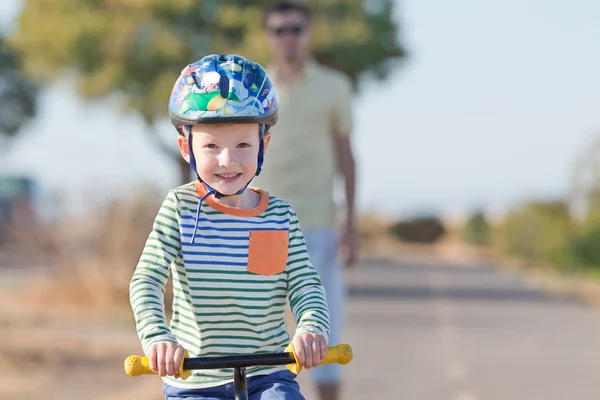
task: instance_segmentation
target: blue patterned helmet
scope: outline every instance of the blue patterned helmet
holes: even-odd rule
[[[265,70],[261,65],[234,54],[213,54],[187,66],[181,73],[174,86],[171,95],[169,105],[169,113],[172,124],[177,128],[187,125],[222,123],[255,123],[266,125],[265,130],[276,124],[278,118],[279,100],[277,93]]]

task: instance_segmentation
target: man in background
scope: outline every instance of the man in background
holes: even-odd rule
[[[357,239],[354,208],[355,196],[355,166],[350,139],[352,124],[351,106],[352,88],[350,80],[343,74],[318,64],[310,53],[311,11],[305,4],[288,1],[280,1],[265,10],[263,23],[274,58],[274,63],[266,69],[277,88],[280,100],[280,114],[278,123],[272,130],[273,135],[269,150],[270,157],[256,181],[258,185],[268,191],[289,201],[297,212],[300,224],[304,232],[310,258],[320,275],[325,287],[330,314],[331,326],[329,345],[336,345],[342,341],[341,331],[344,323],[346,288],[343,263],[350,265],[355,262],[357,255]],[[312,370],[321,400],[337,400],[339,396],[341,375],[341,365],[334,364],[321,366]],[[342,174],[345,186],[345,217],[340,230],[337,222],[333,194],[336,171]]]

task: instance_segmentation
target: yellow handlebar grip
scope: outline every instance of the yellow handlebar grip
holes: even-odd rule
[[[127,358],[124,363],[124,368],[126,373],[131,376],[138,376],[144,374],[155,374],[150,368],[148,358],[132,355]],[[190,370],[183,370],[184,360],[189,357],[189,353],[185,349],[184,352],[181,363],[179,367],[179,374],[182,380],[186,380],[190,376],[191,372]]]
[[[124,365],[125,371],[128,375],[133,376],[138,376],[144,374],[155,374],[150,368],[149,363],[147,357],[142,357],[133,355],[128,357],[125,361]]]
[[[337,363],[345,365],[349,363],[353,358],[353,354],[351,346],[343,343],[336,346],[329,346],[327,354],[321,365],[326,364]]]
[[[341,343],[336,346],[329,346],[327,354],[321,365],[335,363],[344,364],[348,364],[353,358],[353,354],[352,349],[350,345]],[[290,343],[285,351],[291,353],[295,359],[295,363],[286,365],[289,370],[295,374],[299,374],[302,369],[300,365],[294,350],[293,344]]]

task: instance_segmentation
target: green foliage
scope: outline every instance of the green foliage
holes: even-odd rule
[[[595,225],[576,233],[569,241],[568,249],[573,268],[581,269],[600,268],[600,225]]]
[[[497,243],[505,252],[535,265],[550,266],[571,271],[577,270],[591,277],[600,278],[600,139],[596,138],[583,151],[574,164],[569,201],[574,210],[582,210],[583,214],[577,213],[578,218],[571,218],[567,202],[532,202],[516,208],[508,214],[500,230]]]
[[[573,268],[580,269],[600,269],[600,202],[597,196],[597,191],[591,191],[588,200],[588,211],[583,220],[577,227],[570,239],[568,248]]]
[[[10,47],[2,37],[0,37],[0,136],[4,136],[11,137],[16,135],[21,127],[35,114],[36,108],[36,104],[35,89],[31,82],[23,77],[19,70],[19,59],[14,49]]]
[[[465,225],[463,234],[467,243],[478,246],[488,245],[491,240],[491,227],[486,218],[484,213],[480,211],[476,211],[470,215]]]
[[[566,203],[559,201],[557,202],[533,202],[517,208],[508,214],[501,230],[501,243],[504,249],[510,254],[529,261],[539,261],[565,267],[570,264],[568,249],[569,240],[571,229],[571,221]]]
[[[183,67],[207,54],[223,52],[241,54],[263,63],[268,63],[268,54],[261,23],[263,6],[268,1],[219,0],[80,0],[25,0],[19,29],[12,39],[14,44],[23,55],[28,74],[43,81],[53,80],[66,69],[78,72],[79,91],[88,98],[117,92],[124,95],[126,109],[139,112],[149,125],[166,115],[166,106],[171,88]],[[356,1],[330,0],[310,0],[315,15],[314,32],[314,50],[319,61],[345,72],[354,80],[364,71],[373,71],[382,79],[390,70],[389,58],[403,58],[405,51],[398,45],[396,24],[392,19],[392,3],[385,0]]]

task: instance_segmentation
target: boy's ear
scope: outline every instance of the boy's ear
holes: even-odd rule
[[[188,163],[190,162],[190,158],[188,141],[186,137],[182,135],[180,135],[177,140],[178,140],[178,145],[180,152],[182,156]]]
[[[267,150],[269,144],[271,139],[271,135],[270,132],[266,132],[264,136],[264,149],[263,154],[266,154]]]

